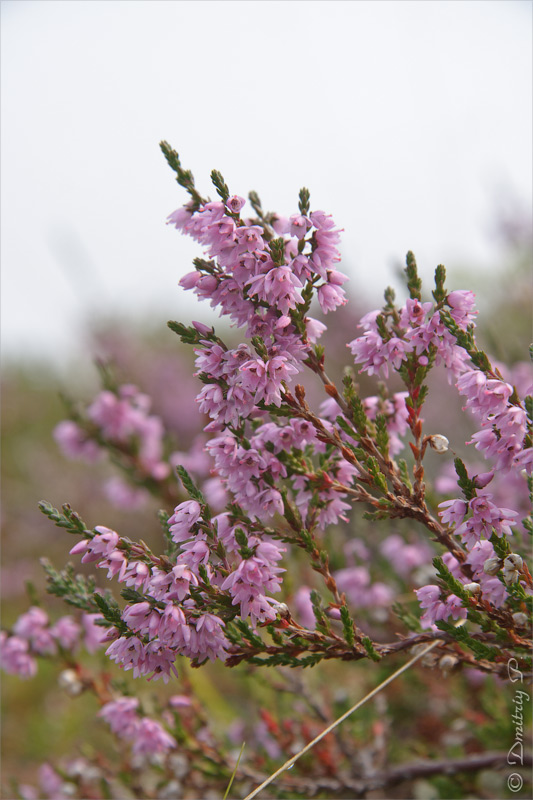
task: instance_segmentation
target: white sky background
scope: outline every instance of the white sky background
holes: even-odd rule
[[[526,0],[373,0],[255,1],[249,0],[2,0],[2,346],[8,360],[26,355],[63,364],[81,347],[85,322],[102,314],[166,323],[167,318],[206,319],[207,307],[177,287],[178,279],[189,270],[198,247],[165,225],[165,216],[186,201],[157,145],[163,137],[177,149],[203,194],[211,193],[208,173],[215,167],[221,171],[233,194],[257,190],[265,208],[286,215],[297,212],[298,190],[305,185],[311,190],[311,207],[326,210],[343,229],[343,266],[357,291],[378,302],[387,283],[394,283],[392,266],[411,248],[428,280],[439,262],[451,267],[467,262],[486,270],[498,262],[491,226],[500,197],[513,197],[528,208],[531,204],[532,78],[531,3]]]

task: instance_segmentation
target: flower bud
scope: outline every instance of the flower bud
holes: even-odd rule
[[[480,584],[475,582],[471,582],[471,583],[466,584],[463,586],[464,590],[471,594],[480,594],[481,592],[481,588]]]
[[[202,335],[208,335],[213,333],[214,331],[213,327],[210,327],[202,323],[197,321],[193,321],[192,324],[195,329]]]
[[[276,604],[275,608],[276,612],[282,619],[286,619],[290,617],[290,613],[289,608],[286,603],[278,603],[280,604]]]
[[[235,195],[227,199],[226,206],[232,213],[239,213],[245,204],[245,199],[239,196]]]
[[[496,575],[500,571],[501,565],[501,560],[496,557],[491,557],[484,562],[483,569],[484,572],[489,575]]]
[[[63,689],[71,696],[77,696],[82,692],[83,686],[76,671],[73,669],[66,669],[61,672],[58,677],[58,684]]]
[[[447,452],[449,448],[449,440],[444,435],[437,434],[429,437],[429,444],[431,448],[440,454]]]
[[[446,654],[439,659],[438,666],[443,672],[448,673],[459,663],[459,659],[454,655],[450,654]]]
[[[503,567],[504,571],[517,570],[521,570],[523,565],[523,561],[520,555],[512,553],[505,558]]]
[[[522,612],[515,612],[512,616],[514,622],[517,627],[523,627],[527,626],[529,619],[528,615]]]
[[[494,471],[484,473],[480,473],[473,478],[476,488],[485,488],[492,480],[494,476]]]
[[[503,569],[503,577],[504,581],[508,586],[519,581],[520,573],[516,570],[507,570]]]

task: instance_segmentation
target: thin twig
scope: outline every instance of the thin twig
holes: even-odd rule
[[[325,729],[299,752],[290,759],[280,768],[254,790],[243,799],[250,800],[258,795],[260,791],[275,780],[278,776],[291,767],[299,758],[313,747],[348,717],[392,682],[400,675],[407,670],[415,663],[437,646],[439,642],[435,641],[405,664],[341,716],[333,723]]]

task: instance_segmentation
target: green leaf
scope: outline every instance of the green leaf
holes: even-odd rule
[[[409,470],[405,459],[399,459],[398,464],[403,483],[411,492],[413,488],[410,478]]]
[[[58,526],[65,529],[74,534],[84,534],[86,538],[92,538],[95,534],[88,529],[78,513],[72,510],[69,504],[63,504],[62,509],[63,513],[60,512],[47,501],[40,501],[38,504],[40,511]]]
[[[422,281],[418,276],[416,260],[412,251],[408,251],[406,258],[406,265],[405,272],[407,279],[407,285],[411,298],[421,300],[421,291]]]
[[[221,173],[217,170],[213,169],[210,176],[211,180],[223,202],[226,203],[230,195],[229,189],[228,188]]]
[[[205,202],[196,189],[194,183],[194,178],[192,172],[188,170],[184,170],[181,164],[179,156],[177,152],[164,140],[160,142],[160,147],[170,167],[176,174],[176,180],[189,194],[193,201],[193,211]]]
[[[192,479],[186,470],[182,465],[177,465],[176,470],[184,486],[190,497],[205,506],[206,502],[204,497],[200,490],[197,488]]]
[[[91,613],[98,612],[98,607],[94,599],[95,579],[91,576],[86,577],[75,573],[73,565],[69,562],[63,570],[56,570],[48,559],[42,558],[40,562],[47,576],[47,592],[54,596],[60,597],[63,601],[72,606]]]
[[[447,293],[445,287],[446,275],[446,271],[444,265],[438,265],[435,272],[435,289],[432,293],[434,298],[437,303],[443,302],[445,298]]]
[[[303,187],[299,193],[299,209],[301,214],[305,216],[309,213],[310,193],[307,188]]]
[[[422,628],[419,619],[398,602],[392,605],[392,610],[400,619],[408,629],[414,632],[422,632]]]
[[[461,489],[466,500],[470,501],[472,499],[476,496],[476,489],[475,482],[469,478],[466,468],[461,459],[457,457],[454,460],[455,469],[458,476],[458,485]]]
[[[367,636],[363,636],[361,640],[364,647],[368,655],[373,661],[377,662],[381,660],[382,656],[377,653],[370,638]]]
[[[387,420],[384,414],[378,414],[376,417],[376,442],[378,449],[384,458],[387,459],[388,457],[389,437],[387,429]]]
[[[351,647],[354,645],[355,636],[354,635],[354,625],[353,621],[350,616],[347,606],[343,605],[340,608],[341,619],[343,626],[343,630],[345,639],[348,645]]]

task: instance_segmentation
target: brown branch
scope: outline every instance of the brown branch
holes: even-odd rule
[[[320,792],[327,792],[329,796],[343,796],[347,790],[355,797],[364,797],[367,792],[382,789],[420,778],[442,775],[449,776],[464,772],[475,772],[485,769],[508,769],[507,752],[497,751],[488,751],[483,753],[452,759],[416,761],[392,767],[372,776],[361,778],[332,778],[319,776],[310,778],[300,777],[281,779],[276,790],[280,793],[293,791],[310,797]],[[241,776],[259,782],[263,776],[252,768],[243,765],[238,768]],[[533,763],[532,754],[524,754],[523,767],[529,768]]]

